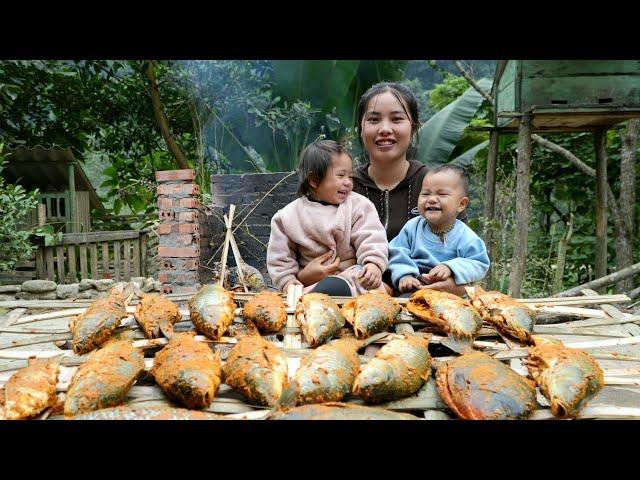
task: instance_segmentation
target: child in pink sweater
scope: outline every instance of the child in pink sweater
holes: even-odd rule
[[[388,244],[386,234],[373,203],[363,196],[352,191],[352,156],[335,141],[321,140],[311,144],[303,151],[298,171],[299,179],[298,198],[276,213],[271,220],[271,232],[267,253],[267,264],[268,272],[275,286],[284,291],[292,284],[303,284],[305,292],[311,291],[344,296],[356,296],[368,290],[382,289],[381,275],[388,265]]]

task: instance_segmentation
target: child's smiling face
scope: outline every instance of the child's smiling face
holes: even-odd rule
[[[420,215],[428,221],[430,225],[439,230],[445,229],[454,224],[458,213],[462,212],[468,204],[469,200],[465,193],[462,180],[457,172],[450,170],[444,170],[434,173],[428,173],[424,178],[420,195],[418,202],[418,208]]]
[[[310,182],[315,199],[333,204],[342,204],[353,189],[353,183],[352,179],[353,175],[352,160],[348,154],[333,154],[331,158],[331,164],[322,180],[319,184],[315,182]]]

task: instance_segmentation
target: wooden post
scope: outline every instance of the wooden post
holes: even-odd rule
[[[607,219],[606,215],[607,207],[607,170],[606,147],[606,128],[599,128],[594,133],[596,161],[596,219],[595,264],[595,278],[599,278],[605,276],[607,272]]]
[[[73,163],[68,163],[69,191],[69,203],[68,207],[69,211],[70,224],[69,233],[73,233],[77,232],[76,225],[76,217],[75,213],[76,207],[75,203],[76,201],[75,178],[75,169]]]
[[[485,191],[485,196],[484,215],[485,221],[483,234],[489,257],[492,263],[494,262],[492,243],[493,238],[492,224],[494,219],[495,207],[495,194],[496,172],[498,148],[499,133],[496,129],[491,131],[487,163]],[[485,284],[488,289],[492,289],[492,269],[490,266],[485,278]]]
[[[45,279],[44,254],[44,247],[39,246],[35,252],[36,268],[36,279]],[[37,208],[38,226],[40,227],[46,224],[46,204],[40,203]]]
[[[519,131],[517,166],[516,193],[516,228],[509,284],[509,295],[519,298],[526,268],[526,259],[530,211],[530,181],[531,145],[531,113],[527,112],[521,117]]]

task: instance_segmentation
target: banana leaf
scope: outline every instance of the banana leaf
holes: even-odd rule
[[[463,167],[467,167],[472,164],[477,154],[482,150],[486,149],[489,144],[489,139],[480,143],[466,151],[462,154],[458,156],[449,163],[458,165]]]
[[[470,87],[464,94],[431,117],[419,130],[420,143],[418,148],[417,159],[423,163],[431,166],[446,163],[461,137],[465,129],[469,124],[484,99],[474,88]],[[488,91],[492,84],[492,79],[484,78],[477,82],[481,88]]]

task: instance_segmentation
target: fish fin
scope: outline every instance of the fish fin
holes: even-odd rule
[[[166,337],[169,341],[174,334],[174,331],[173,324],[165,319],[161,319],[158,324],[158,326],[161,332],[164,335],[165,339]]]
[[[287,386],[282,392],[281,396],[273,407],[273,411],[277,411],[289,408],[295,407],[297,402],[297,392],[299,388],[298,384],[295,380],[291,380]]]
[[[375,342],[388,336],[390,332],[381,332],[367,338],[363,340],[362,341],[362,345],[360,348],[367,346]]]
[[[449,336],[441,340],[441,344],[459,354],[463,354],[473,350],[472,343],[472,339],[457,338]]]

